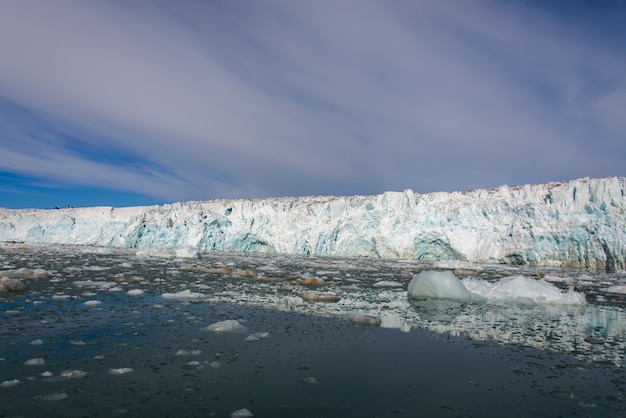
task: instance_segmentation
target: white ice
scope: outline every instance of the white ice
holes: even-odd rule
[[[244,330],[245,328],[239,321],[235,320],[223,320],[225,321],[220,321],[212,324],[202,329],[209,331],[219,333],[223,333],[240,332]]]
[[[219,251],[355,257],[359,256],[433,261],[450,260],[472,268],[473,263],[500,263],[603,270],[623,270],[626,257],[626,199],[623,176],[599,179],[586,178],[565,182],[471,190],[466,192],[419,194],[409,190],[372,196],[336,197],[332,196],[222,200],[178,203],[157,206],[120,208],[100,207],[51,210],[18,210],[0,209],[0,241],[34,244],[73,244],[136,248],[137,256],[180,257],[198,257],[200,251]]]
[[[493,283],[480,279],[468,277],[460,280],[451,271],[438,271],[429,270],[421,272],[412,279],[408,287],[408,296],[413,299],[434,298],[452,299],[474,301],[485,301],[495,303],[550,304],[575,305],[584,305],[586,301],[585,295],[572,289],[564,292],[547,281],[521,276],[505,277]]]

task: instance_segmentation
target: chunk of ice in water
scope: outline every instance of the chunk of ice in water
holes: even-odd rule
[[[266,332],[258,332],[256,333],[250,334],[245,340],[245,341],[250,342],[255,342],[268,337],[270,333]]]
[[[114,375],[121,375],[133,372],[134,370],[131,368],[125,367],[123,368],[112,368],[108,370],[108,373]]]
[[[242,332],[245,328],[239,321],[235,320],[224,320],[211,324],[203,329],[207,331],[220,333],[237,332]]]
[[[60,373],[61,377],[65,379],[70,379],[74,380],[77,379],[81,379],[85,377],[89,374],[85,371],[79,370],[65,370]]]
[[[246,418],[255,416],[246,408],[244,408],[235,411],[230,414],[230,417],[233,418]]]
[[[347,315],[349,321],[354,324],[364,326],[372,326],[376,327],[381,325],[381,319],[377,316],[360,313],[351,313]]]
[[[615,286],[611,286],[605,289],[605,291],[609,293],[613,293],[626,294],[626,285],[613,285]]]
[[[43,358],[33,358],[28,360],[23,364],[26,366],[40,366],[44,364],[45,364],[45,362]]]
[[[205,297],[205,295],[201,293],[193,292],[191,290],[187,289],[174,293],[166,293],[162,294],[162,297],[168,299],[200,299]]]
[[[62,400],[68,398],[67,392],[63,391],[59,391],[61,392],[55,392],[45,395],[42,396],[37,399],[40,399],[50,401],[57,401]]]
[[[0,383],[0,387],[7,388],[15,386],[20,383],[20,380],[16,379],[12,379],[14,380],[7,380]]]
[[[127,290],[127,294],[131,296],[139,296],[144,294],[144,290],[140,289],[132,289],[128,291]]]
[[[373,287],[401,287],[404,285],[403,284],[397,281],[395,281],[381,280],[383,281],[379,281],[373,284]]]
[[[505,277],[494,283],[474,278],[466,278],[461,281],[451,272],[429,271],[423,271],[412,279],[408,287],[408,298],[440,298],[475,301],[484,301],[500,303],[547,304],[570,305],[586,305],[585,295],[572,289],[564,292],[552,284],[544,280],[521,276]]]
[[[97,300],[90,300],[86,301],[82,304],[85,306],[93,307],[101,305],[102,302]]]
[[[473,296],[458,278],[451,271],[422,271],[411,280],[408,286],[408,296],[415,299],[426,298],[441,298],[470,300],[474,298]]]

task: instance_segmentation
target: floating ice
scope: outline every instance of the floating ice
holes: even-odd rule
[[[455,275],[449,271],[429,271],[422,271],[411,280],[408,286],[408,294],[409,298],[417,299],[424,298],[441,298],[452,299],[471,300],[475,298]]]
[[[60,392],[55,392],[38,397],[37,399],[40,399],[48,401],[57,401],[65,399],[69,397],[65,391],[58,391]]]
[[[131,296],[139,296],[144,294],[145,293],[144,290],[140,289],[132,289],[128,291],[127,290],[127,294]]]
[[[20,269],[0,271],[0,277],[7,277],[13,279],[41,279],[46,278],[50,276],[49,272],[43,269],[37,268],[33,269],[29,268],[18,268]]]
[[[108,371],[109,374],[116,375],[121,375],[133,372],[135,371],[131,368],[125,367],[123,368],[110,368]]]
[[[326,302],[331,303],[338,302],[341,298],[333,292],[322,293],[316,292],[308,291],[301,294],[302,299],[309,302]]]
[[[255,416],[247,409],[245,408],[234,411],[230,415],[230,417],[233,418],[247,418]]]
[[[74,380],[84,378],[88,376],[88,374],[86,371],[78,370],[65,370],[60,373],[61,378],[68,379]]]
[[[382,280],[384,281],[379,281],[373,284],[373,287],[402,287],[403,285],[402,283],[395,281],[390,281]]]
[[[181,291],[174,293],[166,293],[162,294],[163,299],[164,298],[173,299],[199,299],[204,298],[207,296],[201,293],[193,292],[188,289],[186,289]]]
[[[251,334],[247,337],[246,337],[245,341],[250,342],[256,342],[268,337],[270,333],[266,332],[258,332],[256,333]]]
[[[381,325],[381,319],[377,316],[360,313],[351,313],[346,316],[350,322],[357,325],[366,326],[372,326],[376,327]]]
[[[29,344],[34,345],[42,345],[43,343],[44,342],[40,339],[35,339],[29,342],[31,343]]]
[[[0,293],[13,292],[22,291],[26,289],[26,285],[22,281],[18,279],[6,277],[0,277]]]
[[[114,287],[118,285],[118,283],[111,281],[86,280],[82,280],[84,281],[75,281],[74,284],[75,286],[84,287],[94,287],[99,288],[106,289]]]
[[[223,320],[225,321],[220,321],[212,324],[202,329],[209,331],[220,333],[228,333],[230,332],[234,333],[243,331],[245,328],[239,321],[235,320]]]
[[[202,351],[200,350],[179,350],[174,354],[177,356],[187,356],[191,355],[193,356],[197,356],[202,354]]]
[[[413,299],[434,298],[440,298],[475,301],[506,302],[533,304],[547,304],[582,305],[586,303],[585,295],[570,288],[568,291],[564,292],[552,284],[545,281],[522,276],[505,277],[494,283],[474,278],[466,278],[461,281],[452,273],[448,271],[423,271],[414,277],[408,285],[408,296]]]
[[[44,364],[45,364],[45,362],[43,358],[33,358],[28,360],[23,364],[26,366],[40,366]]]
[[[97,300],[88,300],[83,303],[84,306],[93,307],[94,307],[98,306],[102,304],[102,302]]]
[[[517,275],[519,276],[506,277],[501,279],[497,282],[493,283],[478,279],[468,278],[463,279],[463,283],[469,291],[493,302],[509,302],[535,304],[552,304],[575,305],[582,305],[586,303],[585,294],[574,291],[571,287],[568,291],[563,292],[555,286],[545,281]]]
[[[605,291],[611,293],[626,294],[626,285],[613,285],[615,286],[611,286],[605,289]]]
[[[178,258],[199,258],[201,257],[201,253],[195,248],[189,247],[185,247],[187,248],[180,248],[175,250],[175,256]]]
[[[15,386],[19,384],[20,382],[20,380],[16,379],[12,380],[6,380],[1,383],[0,382],[0,387],[7,388]]]

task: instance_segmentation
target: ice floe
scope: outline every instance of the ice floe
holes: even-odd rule
[[[186,289],[181,291],[173,293],[165,293],[161,295],[163,298],[170,299],[201,299],[206,297],[206,295],[202,293],[194,292],[188,289]]]
[[[6,380],[1,383],[0,382],[0,387],[7,388],[15,386],[19,384],[21,380],[17,379],[12,379],[14,380]]]
[[[563,291],[545,280],[532,278],[520,275],[502,278],[495,282],[469,277],[460,280],[451,271],[439,271],[430,270],[421,272],[412,279],[408,287],[408,296],[413,299],[434,298],[451,299],[471,301],[485,301],[495,303],[548,304],[575,305],[583,305],[587,302],[584,293],[577,292],[571,288],[567,291]]]
[[[232,412],[230,415],[231,418],[247,418],[255,416],[246,408],[243,408]]]
[[[223,321],[215,322],[204,328],[204,330],[219,333],[231,333],[242,332],[245,328],[239,321],[235,320],[225,320]]]
[[[110,368],[108,371],[109,374],[114,375],[121,375],[130,373],[134,372],[134,369],[126,367],[122,367],[124,368]]]
[[[26,366],[40,366],[45,364],[45,362],[43,358],[31,358],[33,359],[29,359],[23,364]]]

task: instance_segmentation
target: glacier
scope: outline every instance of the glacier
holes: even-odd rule
[[[34,244],[71,244],[171,250],[193,255],[205,251],[402,259],[430,261],[453,260],[464,262],[584,269],[612,272],[625,269],[626,259],[626,229],[624,176],[595,179],[585,178],[570,181],[455,192],[440,192],[421,194],[408,190],[372,196],[324,196],[196,201],[141,207],[99,207],[52,209],[0,209],[0,241]]]

